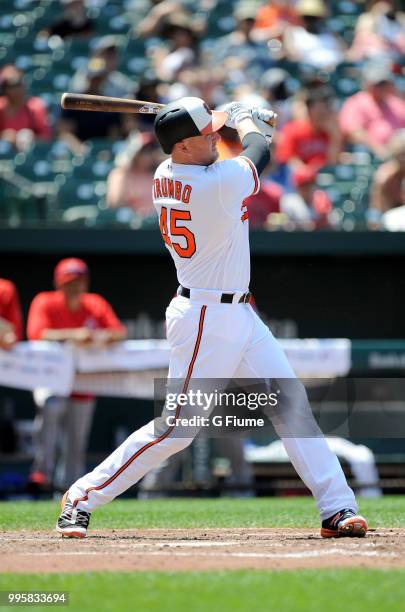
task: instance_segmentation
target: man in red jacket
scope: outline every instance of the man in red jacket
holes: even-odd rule
[[[88,293],[89,271],[84,261],[76,258],[69,258],[59,262],[55,269],[54,278],[55,291],[39,293],[34,299],[29,310],[27,329],[27,335],[30,340],[43,340],[65,342],[72,342],[78,345],[87,345],[93,343],[104,344],[125,339],[126,335],[125,329],[116,316],[112,308],[104,298],[96,294]],[[69,398],[52,396],[43,389],[33,392],[38,409],[38,441],[30,482],[51,489],[54,481],[58,446],[62,441],[62,479],[57,484],[64,487],[85,472],[85,456],[95,405],[95,398],[91,396],[73,395]]]
[[[6,350],[12,347],[15,342],[22,340],[23,329],[21,309],[17,290],[15,286],[11,281],[0,279],[0,349]]]

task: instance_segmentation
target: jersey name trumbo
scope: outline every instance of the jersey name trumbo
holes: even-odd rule
[[[154,178],[153,190],[155,198],[172,198],[185,204],[189,203],[192,190],[191,185],[187,184],[184,187],[182,181],[166,178]]]

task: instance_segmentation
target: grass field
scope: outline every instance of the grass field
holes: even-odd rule
[[[135,574],[121,573],[98,573],[54,575],[30,575],[0,576],[0,590],[66,590],[70,595],[69,612],[94,610],[119,612],[129,610],[141,612],[248,612],[276,611],[281,612],[399,612],[405,609],[405,572],[352,569],[348,570],[307,570],[282,572],[245,571],[193,573],[170,573],[148,572]]]
[[[300,498],[192,499],[136,501],[130,500],[116,500],[93,513],[91,527],[95,529],[112,528],[121,529],[154,528],[255,527],[319,527],[319,517],[313,500],[309,496]],[[2,529],[43,529],[48,530],[53,527],[59,512],[59,502],[0,502],[0,525]],[[405,496],[386,496],[377,500],[371,499],[360,500],[360,511],[367,516],[370,527],[405,527]]]
[[[339,612],[396,612],[405,610],[405,570],[363,569],[360,562],[357,568],[275,571],[249,570],[193,572],[190,566],[190,572],[91,572],[76,574],[35,574],[35,566],[32,574],[0,574],[0,590],[64,590],[70,593],[69,611],[116,611],[135,610],[139,612],[216,612],[258,612],[274,610],[278,612]],[[118,500],[94,513],[91,525],[93,529],[177,528],[244,527],[307,527],[318,529],[319,523],[314,503],[311,498],[298,498],[258,499],[181,500],[147,501]],[[52,530],[58,512],[58,502],[6,502],[0,504],[0,525],[3,530]],[[394,496],[373,500],[360,500],[361,512],[367,516],[371,528],[405,527],[405,497]]]

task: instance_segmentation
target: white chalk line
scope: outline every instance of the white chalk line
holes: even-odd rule
[[[101,538],[100,543],[103,547],[109,546],[116,547],[149,547],[153,546],[164,547],[212,547],[235,546],[256,546],[254,545],[277,547],[283,547],[287,544],[293,542],[298,545],[297,540],[291,539],[280,541],[269,539],[256,539],[251,537],[247,540],[228,540],[223,541],[213,540],[174,540],[170,541],[166,540],[159,540],[157,541],[145,539],[141,540],[136,540],[134,535],[134,539],[130,538],[118,538],[114,539],[106,538]],[[67,540],[62,540],[61,536],[53,534],[47,537],[16,537],[0,536],[0,542],[15,543],[25,542],[46,543],[52,545],[52,543],[60,543]],[[374,547],[377,543],[370,540],[377,537],[373,534],[369,532],[364,540],[357,544],[353,539],[348,538],[344,541],[352,547]],[[83,543],[85,546],[90,541],[95,544],[100,539],[91,535]],[[325,539],[310,537],[306,542],[312,542],[316,541],[325,544]],[[332,546],[337,544],[336,540],[331,539],[327,543]],[[299,543],[303,542],[300,538]]]
[[[401,555],[394,553],[385,553],[377,551],[366,551],[356,550],[352,552],[345,549],[332,549],[334,550],[304,551],[293,553],[272,553],[238,552],[202,552],[198,551],[194,552],[176,551],[139,551],[144,556],[208,557],[241,558],[285,559],[295,559],[316,558],[326,556],[367,557],[392,558],[397,558]],[[14,553],[14,556],[33,556],[37,557],[50,555],[63,557],[72,556],[104,556],[111,554],[98,551],[81,551],[51,552],[35,551],[27,553]],[[133,556],[134,553],[130,551],[120,551],[119,556]]]
[[[128,540],[121,540],[112,540],[107,543],[103,543],[103,547],[107,546],[120,547],[118,546],[126,547],[159,546],[174,547],[178,546],[191,547],[210,547],[233,546],[239,546],[245,544],[252,545],[252,542],[241,542],[236,540],[228,541],[183,541],[177,541],[169,542],[164,540],[162,541],[149,541],[145,540],[136,542]],[[0,538],[0,540],[16,543],[14,542],[26,542],[30,541],[35,542],[45,542],[50,543],[55,542],[60,543],[62,538],[53,536],[50,538]],[[270,544],[273,546],[281,546],[284,544],[277,542]],[[86,543],[90,540],[95,543],[96,539],[86,539]]]

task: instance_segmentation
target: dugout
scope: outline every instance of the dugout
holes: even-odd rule
[[[403,272],[405,261],[405,241],[402,234],[361,232],[253,232],[251,236],[252,258],[252,288],[258,308],[278,337],[346,337],[354,341],[379,340],[383,343],[405,338],[403,307],[405,299],[405,284]],[[2,276],[13,280],[19,289],[25,315],[31,300],[37,292],[51,289],[53,267],[60,258],[73,255],[83,257],[90,265],[92,290],[105,296],[113,305],[121,319],[129,325],[130,337],[162,337],[165,306],[175,292],[177,285],[172,262],[164,247],[159,233],[154,230],[94,230],[57,228],[49,230],[27,228],[0,230],[0,249],[2,260]],[[151,403],[139,400],[101,398],[98,403],[89,452],[89,465],[93,465],[119,442],[121,437],[149,420],[152,416]],[[368,444],[375,450],[388,478],[403,479],[404,439],[384,439]],[[6,435],[10,418],[28,420],[33,417],[34,410],[29,393],[1,388],[0,401]],[[1,470],[23,475],[29,467],[29,458],[10,453],[7,444],[0,457]],[[400,357],[382,370],[384,376],[403,376],[403,361]],[[363,350],[361,374],[376,376],[382,373],[376,369],[372,370]]]

